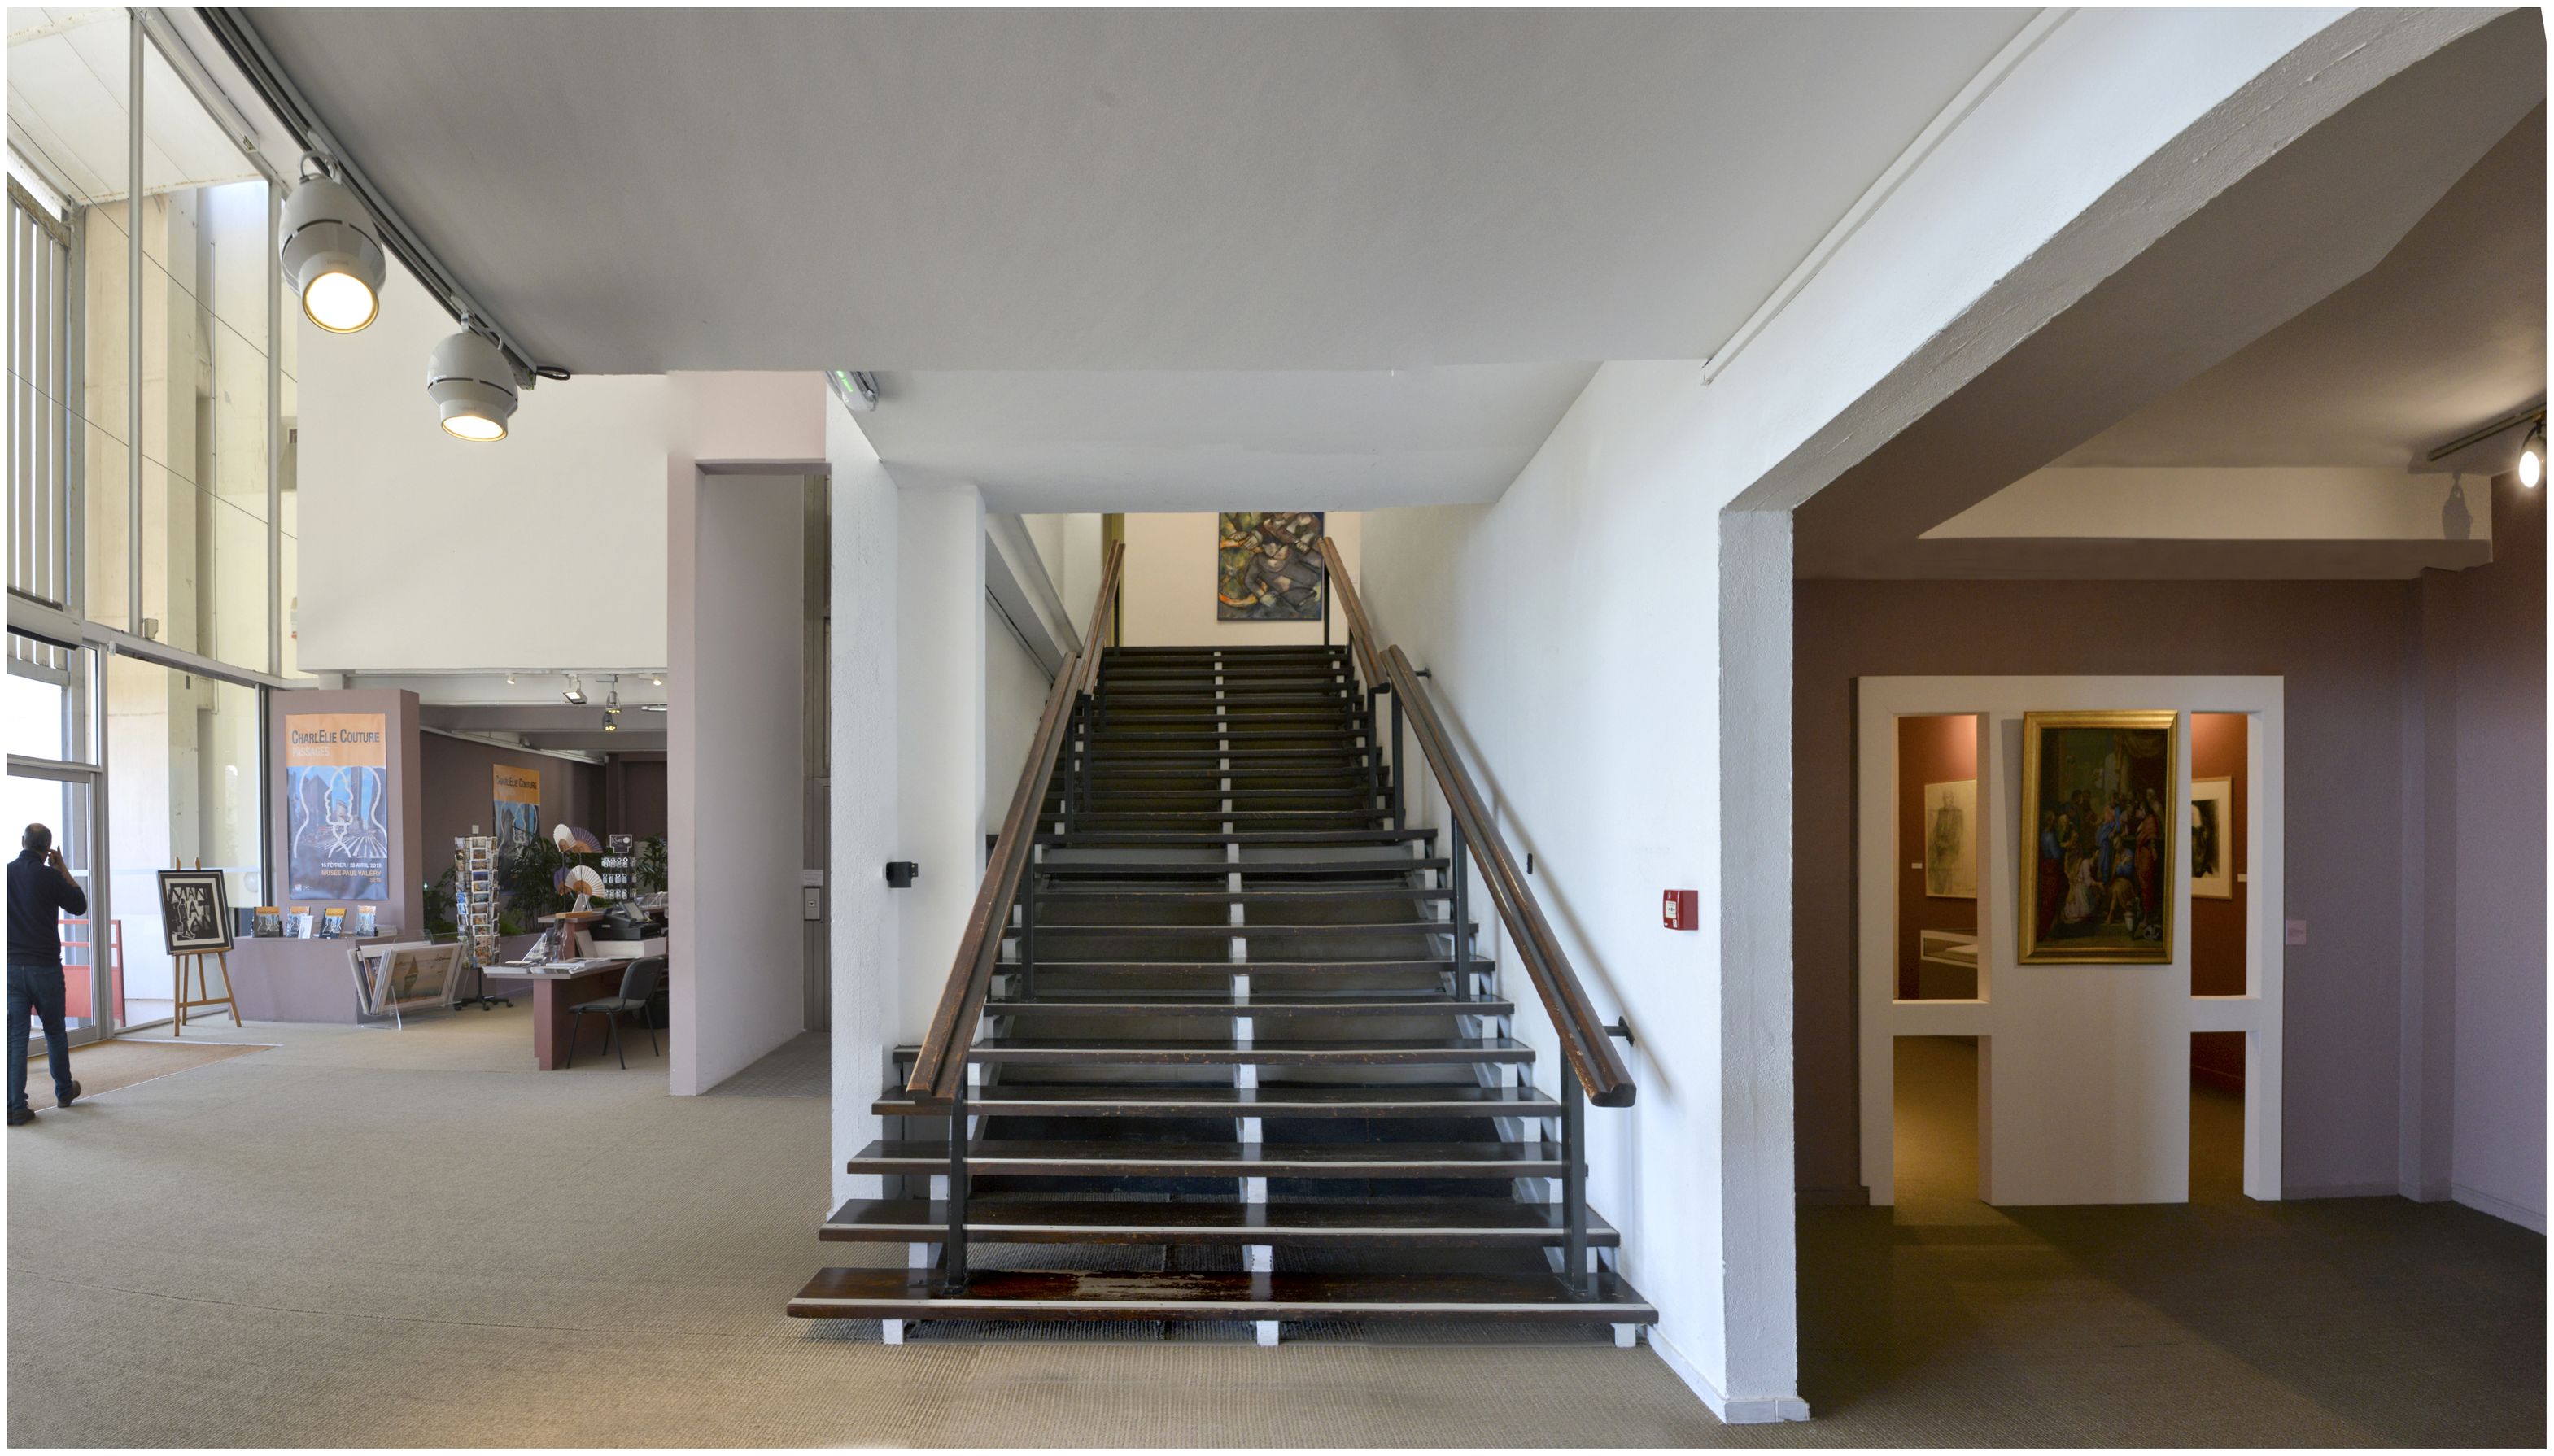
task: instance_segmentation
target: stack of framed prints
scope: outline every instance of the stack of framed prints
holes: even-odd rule
[[[446,1009],[451,1005],[462,963],[463,946],[410,942],[350,948],[349,960],[358,999],[358,1022],[364,1025],[402,1025],[406,1017],[421,1011]]]

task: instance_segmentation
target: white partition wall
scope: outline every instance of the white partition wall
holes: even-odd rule
[[[1873,1204],[1893,1203],[1895,1039],[1908,1036],[1976,1036],[1980,1043],[1980,1197],[2002,1205],[2187,1201],[2191,1034],[2246,1033],[2244,1192],[2259,1199],[2278,1198],[2282,997],[2282,681],[2277,677],[1865,677],[1857,680],[1856,827],[1862,1171]],[[2171,960],[2161,964],[2019,964],[2021,729],[2028,711],[2161,710],[2176,712],[2175,792],[2181,805],[2170,849]],[[1897,719],[1954,713],[1980,717],[1979,994],[1971,1000],[1899,1000],[1895,967]],[[2188,818],[2191,713],[2247,714],[2251,834],[2240,872],[2249,875],[2246,993],[2235,996],[2192,996]]]

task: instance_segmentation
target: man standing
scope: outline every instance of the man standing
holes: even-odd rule
[[[7,947],[9,1038],[8,1124],[15,1127],[35,1120],[26,1101],[30,1010],[42,1019],[58,1105],[68,1106],[80,1095],[80,1084],[71,1078],[64,1019],[65,992],[58,920],[59,913],[86,914],[86,896],[71,877],[47,826],[31,823],[22,834],[22,853],[8,865],[8,906]]]

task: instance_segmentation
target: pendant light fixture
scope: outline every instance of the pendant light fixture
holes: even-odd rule
[[[332,333],[353,333],[368,327],[378,315],[381,291],[387,280],[387,257],[378,239],[378,224],[353,190],[341,180],[334,161],[314,153],[303,159],[304,174],[282,206],[281,266],[308,320]]]
[[[2517,474],[2522,487],[2532,490],[2537,488],[2543,479],[2546,438],[2544,422],[2541,415],[2522,443],[2517,462]]]
[[[457,438],[475,442],[494,442],[508,437],[508,421],[518,405],[520,394],[513,367],[496,343],[468,327],[438,343],[430,357],[426,389],[437,407],[443,430]]]

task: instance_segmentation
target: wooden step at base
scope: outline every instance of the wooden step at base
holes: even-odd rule
[[[1453,1177],[1560,1177],[1564,1173],[1560,1146],[1553,1143],[1414,1143],[1371,1142],[1307,1144],[1090,1142],[978,1139],[968,1146],[968,1167],[981,1176],[1151,1177],[1435,1178]],[[931,1176],[946,1174],[950,1157],[946,1140],[873,1140],[846,1165],[856,1175]]]
[[[1413,1247],[1559,1247],[1567,1238],[1562,1206],[1499,1198],[1363,1198],[1253,1203],[1191,1201],[1038,1198],[977,1195],[967,1203],[967,1229],[970,1242],[1324,1247],[1394,1245]],[[845,1202],[821,1227],[819,1237],[833,1242],[938,1243],[948,1231],[949,1204],[937,1199],[855,1199]],[[1588,1247],[1619,1244],[1619,1233],[1591,1212],[1588,1219]]]
[[[1594,1294],[1575,1293],[1556,1276],[1472,1274],[1180,1273],[1093,1271],[979,1271],[960,1291],[935,1291],[929,1271],[829,1268],[819,1273],[788,1304],[788,1314],[800,1318],[984,1320],[1397,1321],[1482,1320],[1514,1324],[1656,1324],[1658,1310],[1617,1275],[1599,1275]]]

